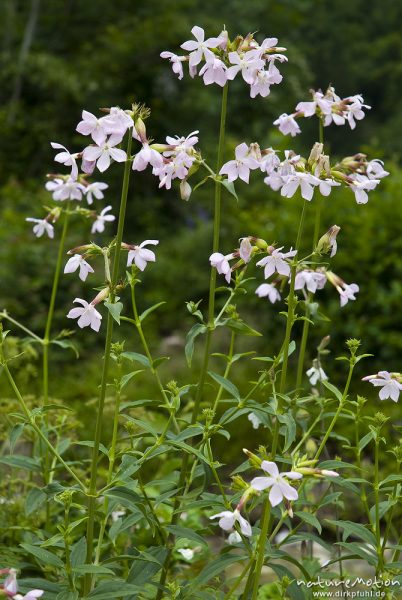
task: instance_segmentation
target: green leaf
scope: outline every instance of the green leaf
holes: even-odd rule
[[[168,550],[166,548],[158,547],[152,547],[154,548],[149,548],[147,552],[141,552],[141,554],[135,558],[132,566],[127,577],[127,581],[141,587],[159,572],[166,558]]]
[[[15,445],[18,440],[22,434],[24,430],[25,426],[25,423],[21,423],[14,425],[10,432],[9,436],[10,440],[10,452],[13,453],[14,451]]]
[[[166,303],[167,302],[163,301],[155,304],[147,309],[141,314],[139,318],[140,322],[143,322],[147,317],[150,314],[158,308]]]
[[[87,538],[83,537],[75,543],[71,548],[71,556],[70,558],[72,567],[75,567],[84,563],[86,559],[87,547],[86,539]]]
[[[139,362],[139,363],[148,368],[151,368],[151,365],[148,359],[145,355],[139,353],[133,352],[123,352],[121,356],[131,361]]]
[[[70,590],[67,589],[62,591],[57,595],[56,600],[78,600],[79,596],[78,592],[74,592]]]
[[[235,190],[234,183],[232,182],[230,182],[226,179],[222,179],[224,180],[220,180],[220,182],[227,190],[237,201],[239,200],[237,194]]]
[[[238,389],[232,382],[218,374],[212,371],[208,371],[208,375],[218,383],[222,387],[233,397],[240,402],[241,398],[240,393]]]
[[[34,512],[47,500],[47,496],[41,489],[37,488],[32,488],[28,493],[25,500],[25,512],[27,516],[28,516]]]
[[[277,417],[280,423],[283,423],[285,427],[285,443],[284,452],[288,449],[295,439],[296,435],[296,423],[290,411],[284,414],[278,414]]]
[[[329,390],[330,390],[339,401],[342,401],[343,396],[341,392],[332,384],[326,380],[322,380],[321,383]]]
[[[372,439],[373,439],[374,435],[372,431],[368,432],[363,438],[359,440],[358,447],[359,450],[362,451]]]
[[[81,564],[73,567],[73,572],[80,574],[92,573],[100,575],[110,575],[115,576],[115,574],[110,568],[104,567],[100,565],[88,564]]]
[[[138,374],[143,372],[143,370],[137,370],[124,375],[121,379],[120,382],[120,389],[122,390],[129,381]]]
[[[0,463],[12,467],[26,469],[30,471],[41,472],[41,467],[38,459],[34,459],[26,456],[20,455],[13,455],[9,456],[0,458]]]
[[[207,565],[195,579],[194,579],[191,587],[196,587],[207,583],[211,579],[216,576],[223,571],[230,565],[237,562],[242,562],[243,558],[238,555],[229,554],[225,554],[218,557]]]
[[[59,568],[64,568],[64,565],[61,559],[56,555],[40,547],[25,543],[21,543],[20,546],[30,554],[31,554],[46,566],[50,565]]]
[[[229,328],[236,333],[248,336],[262,336],[262,334],[256,330],[251,327],[241,319],[228,319],[223,323]]]
[[[372,532],[362,525],[358,523],[356,523],[349,521],[343,521],[326,519],[327,522],[335,526],[337,526],[343,529],[343,541],[346,542],[348,538],[352,535],[366,542],[376,548],[376,539]]]
[[[191,367],[192,359],[194,351],[194,344],[195,338],[199,335],[204,333],[207,329],[204,324],[198,323],[193,325],[188,333],[186,338],[185,351],[185,355],[187,362],[188,366]]]
[[[193,530],[189,528],[175,525],[169,525],[165,528],[177,538],[182,538],[194,541],[199,544],[207,545],[207,541]]]
[[[387,477],[378,484],[381,486],[387,485],[391,483],[395,483],[402,482],[402,474],[394,474],[396,475],[391,475]]]
[[[108,582],[99,584],[87,597],[88,598],[99,600],[111,600],[113,597],[113,600],[121,598],[132,595],[136,595],[141,591],[138,586],[132,585],[127,583],[123,580],[118,580],[114,581],[108,581]]]
[[[355,554],[366,562],[376,568],[378,560],[376,555],[373,550],[366,546],[362,546],[362,545],[356,542],[337,542],[336,544],[342,547]]]
[[[64,349],[70,349],[75,353],[77,360],[79,357],[79,353],[77,348],[75,344],[70,340],[59,340],[55,339],[50,341],[51,344],[55,344]]]
[[[138,504],[142,504],[143,500],[139,494],[135,492],[131,489],[125,486],[117,486],[110,489],[105,492],[106,496],[118,499],[121,504],[129,508],[133,507],[138,510]]]
[[[297,511],[296,510],[295,515],[299,517],[301,520],[317,529],[320,534],[322,533],[322,527],[319,521],[316,516],[311,513],[303,511]]]
[[[123,304],[120,302],[111,303],[107,302],[104,302],[104,304],[115,321],[120,325],[120,316],[123,308]]]

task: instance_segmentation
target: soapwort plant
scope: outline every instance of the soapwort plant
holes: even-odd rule
[[[365,376],[359,340],[349,339],[339,363],[329,360],[329,335],[317,345],[312,362],[306,362],[306,348],[317,344],[309,329],[315,322],[321,289],[332,285],[339,296],[339,310],[347,312],[349,302],[358,301],[360,283],[346,281],[331,269],[342,225],[325,222],[325,202],[335,202],[338,188],[349,188],[351,200],[364,205],[387,173],[382,162],[360,153],[340,159],[327,155],[323,129],[332,125],[354,128],[370,108],[359,93],[341,99],[333,89],[312,91],[312,101],[301,100],[291,114],[283,113],[274,122],[282,134],[292,137],[302,132],[302,119],[317,119],[318,140],[305,158],[289,148],[282,153],[257,141],[239,142],[232,156],[227,156],[225,141],[230,85],[237,76],[248,87],[251,98],[269,96],[271,87],[283,81],[278,66],[289,59],[275,37],[262,40],[251,34],[230,38],[226,30],[210,38],[196,25],[189,40],[180,45],[184,53],[162,52],[180,81],[185,74],[221,88],[221,113],[215,165],[207,163],[197,131],[168,135],[163,143],[152,140],[150,111],[144,104],[105,108],[97,116],[84,109],[76,130],[84,137],[81,150],[74,152],[52,141],[61,173],[49,174],[46,188],[50,195],[43,217],[27,217],[37,238],[49,237],[58,247],[45,331],[38,335],[3,309],[0,352],[2,375],[9,383],[19,407],[11,416],[10,454],[1,458],[2,464],[18,475],[18,493],[24,495],[29,526],[15,530],[3,569],[0,596],[25,599],[198,598],[212,599],[311,598],[316,574],[345,587],[351,559],[367,565],[373,591],[380,588],[387,598],[396,598],[401,585],[400,534],[393,521],[401,491],[401,445],[386,451],[392,474],[382,479],[388,399],[397,403],[402,386],[401,373],[385,371]],[[147,273],[164,250],[162,241],[133,234],[124,227],[131,180],[150,168],[160,188],[177,188],[183,200],[196,200],[198,186],[214,187],[208,306],[193,298],[186,305],[195,322],[186,337],[183,370],[189,369],[188,383],[165,380],[159,369],[165,359],[147,338],[147,318],[164,305],[164,299],[144,309],[140,285],[147,286]],[[67,299],[66,322],[83,339],[104,332],[104,349],[99,358],[100,378],[92,438],[82,440],[71,434],[63,405],[54,399],[57,382],[48,387],[55,348],[74,349],[70,329],[54,334],[54,307],[65,300],[58,292],[61,276],[92,284],[95,292]],[[293,198],[300,215],[292,246],[248,232],[228,249],[221,244],[222,203],[240,194],[243,186],[256,176],[283,198]],[[262,336],[238,313],[238,297],[256,293],[261,311],[278,309],[283,317],[283,342],[279,348],[266,344],[268,356],[242,351],[241,336]],[[34,403],[16,383],[13,354],[8,339],[9,330],[25,334],[24,343],[42,348],[42,394]],[[379,388],[384,412],[370,417],[363,411],[367,400],[350,391],[353,374]],[[122,186],[117,215],[108,203],[108,184],[102,180],[109,168],[122,171]],[[88,235],[78,247],[69,247],[70,225],[79,218],[88,223]],[[154,379],[156,395],[146,401],[137,395],[135,381],[147,372]],[[222,435],[238,459],[231,474],[221,460],[218,442]],[[242,430],[250,421],[263,443],[232,439],[234,429]],[[105,407],[113,405],[112,439],[105,434]],[[236,380],[237,362],[247,363],[251,381]],[[227,336],[228,352],[217,354],[216,331]],[[349,439],[339,433],[352,420],[356,438]],[[335,371],[344,373],[343,388],[331,383]],[[117,329],[123,322],[132,331],[123,342]],[[306,212],[316,215],[313,232],[306,227]],[[346,503],[353,503],[355,520],[347,520]],[[192,365],[195,347],[201,358],[198,366]],[[214,354],[224,361],[220,371]],[[328,553],[325,563],[318,547]],[[77,455],[77,443],[85,450]]]

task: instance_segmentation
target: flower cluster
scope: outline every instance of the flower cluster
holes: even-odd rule
[[[363,377],[363,381],[367,381],[376,387],[380,387],[379,396],[380,400],[384,400],[389,398],[395,402],[398,401],[400,393],[402,390],[402,374],[400,373],[384,371],[381,371],[376,374]]]
[[[283,113],[274,123],[282,134],[287,135],[296,136],[302,132],[296,120],[304,117],[309,118],[315,115],[322,120],[324,126],[328,126],[333,123],[339,126],[348,123],[351,129],[355,129],[356,125],[356,121],[362,120],[365,116],[364,109],[370,109],[371,107],[365,104],[362,96],[358,94],[341,99],[336,93],[334,88],[331,85],[324,94],[321,90],[315,91],[311,89],[312,101],[308,102],[300,102],[296,105],[295,112],[291,114]]]
[[[44,590],[36,589],[31,590],[24,595],[18,593],[17,571],[14,569],[1,569],[0,572],[1,575],[7,575],[7,576],[4,582],[0,587],[0,596],[4,595],[6,598],[10,598],[14,600],[35,600],[42,597],[44,593]]]
[[[222,31],[218,36],[205,39],[205,32],[200,26],[194,26],[191,31],[195,39],[184,42],[180,47],[190,54],[181,56],[169,51],[162,52],[161,57],[170,61],[174,73],[181,79],[184,77],[183,64],[188,63],[190,76],[194,78],[197,74],[202,77],[205,85],[217,84],[222,87],[239,75],[250,87],[250,96],[254,98],[259,95],[265,97],[269,95],[271,85],[278,84],[282,81],[282,77],[275,63],[287,61],[287,57],[282,53],[287,49],[278,47],[278,38],[265,38],[260,45],[250,33],[245,37],[238,36],[231,42],[226,30]]]

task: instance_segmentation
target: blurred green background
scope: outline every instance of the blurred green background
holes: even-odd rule
[[[361,290],[357,301],[340,310],[337,292],[329,287],[320,295],[328,320],[317,324],[312,331],[312,354],[322,335],[332,335],[331,356],[339,355],[348,336],[362,338],[364,351],[375,354],[359,371],[360,377],[378,369],[399,370],[402,341],[399,326],[402,295],[401,230],[402,205],[400,201],[402,138],[402,107],[399,100],[402,83],[402,3],[391,0],[339,0],[335,3],[317,0],[228,0],[224,2],[185,0],[164,3],[159,0],[98,0],[84,3],[77,0],[2,0],[0,27],[0,305],[37,332],[43,331],[56,255],[57,241],[34,239],[26,216],[40,217],[48,196],[44,188],[46,173],[56,170],[49,141],[59,142],[78,152],[86,143],[75,131],[83,108],[96,113],[99,107],[117,105],[128,108],[133,101],[144,101],[153,111],[146,127],[154,140],[163,141],[166,135],[186,135],[195,128],[201,130],[199,147],[210,162],[215,162],[221,91],[217,86],[205,87],[200,78],[179,81],[159,55],[162,50],[178,51],[180,44],[191,37],[190,30],[195,23],[205,28],[208,36],[217,35],[225,24],[231,37],[258,30],[256,37],[276,36],[288,50],[289,63],[280,66],[284,79],[267,98],[249,99],[249,88],[239,79],[230,86],[226,158],[238,143],[257,141],[264,147],[292,148],[306,155],[317,138],[316,123],[311,119],[302,123],[303,134],[295,139],[284,137],[271,124],[280,113],[291,112],[298,101],[309,99],[309,89],[334,85],[340,96],[362,93],[372,109],[352,133],[348,127],[325,129],[326,147],[334,159],[360,151],[384,160],[391,176],[381,182],[365,207],[356,205],[352,192],[335,190],[325,202],[322,232],[335,223],[341,227],[338,252],[332,268],[348,282],[358,282]],[[141,308],[164,299],[168,303],[146,323],[154,344],[161,335],[164,352],[181,353],[185,331],[192,323],[184,302],[207,297],[213,189],[209,184],[196,191],[188,203],[181,201],[177,185],[170,192],[158,190],[158,181],[149,172],[136,174],[131,186],[125,240],[134,244],[148,238],[160,239],[157,263],[147,270],[141,290]],[[225,193],[222,224],[222,252],[231,252],[240,236],[257,235],[287,247],[294,243],[301,207],[300,198],[284,199],[264,186],[256,173],[250,186],[238,185],[239,203]],[[71,354],[55,348],[52,354],[55,373],[63,372],[52,392],[79,400],[95,395],[102,337],[85,330],[74,335],[82,356],[79,367]],[[283,319],[271,305],[254,297],[255,282],[250,282],[250,294],[240,302],[248,321],[267,334],[259,348],[265,356],[278,350],[283,334]],[[94,280],[84,286],[75,276],[62,277],[54,330],[73,326],[64,316],[76,296],[89,298]],[[116,165],[100,178],[111,184],[104,202],[118,207],[121,169]],[[29,382],[31,391],[40,390],[40,363],[29,358],[19,374]],[[89,241],[88,227],[77,223],[70,238],[69,247]],[[305,248],[311,245],[313,202],[305,230]],[[125,329],[117,335],[129,337],[129,348],[141,351],[135,338]],[[182,376],[178,361],[172,361],[168,378]],[[334,363],[324,366],[335,380],[341,375]],[[225,348],[228,342],[221,336],[216,348]],[[244,346],[249,349],[255,340],[245,340]]]

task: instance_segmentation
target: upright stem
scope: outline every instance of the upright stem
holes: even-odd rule
[[[377,433],[375,440],[374,467],[374,486],[375,508],[375,530],[377,553],[378,561],[377,565],[376,574],[377,575],[381,574],[383,570],[383,549],[381,541],[380,519],[379,506],[379,447],[380,441],[379,430]]]
[[[303,323],[303,327],[299,353],[297,372],[296,388],[300,388],[303,375],[304,365],[304,360],[310,324],[306,318]],[[314,224],[313,244],[312,246],[313,252],[316,247],[318,242],[321,225],[321,215],[323,199],[321,195],[318,195],[316,199],[315,226]],[[324,144],[323,125],[322,119],[319,117],[319,142]],[[313,295],[310,291],[308,295],[308,299],[306,303],[305,317],[309,317],[308,310]]]
[[[49,356],[49,343],[57,293],[61,270],[63,259],[65,252],[65,241],[68,227],[69,217],[69,203],[67,203],[63,226],[59,244],[56,266],[53,281],[51,295],[47,317],[43,341],[43,403],[45,406],[48,402],[48,396],[49,388],[48,384]]]
[[[99,400],[98,401],[94,441],[91,466],[90,481],[88,492],[89,499],[88,504],[87,541],[87,564],[91,564],[93,559],[94,531],[94,523],[95,519],[97,474],[100,442],[101,436],[104,405],[105,401],[110,360],[110,355],[113,330],[113,318],[109,311],[107,321],[107,327],[102,371]],[[125,165],[120,204],[118,227],[115,245],[111,284],[110,289],[111,302],[113,303],[115,296],[115,290],[118,278],[119,270],[119,264],[124,227],[128,192],[131,168],[131,160],[130,160],[132,140],[132,130],[128,130],[127,157]],[[83,594],[85,596],[91,591],[92,585],[92,574],[87,574],[84,579]]]
[[[211,266],[210,279],[208,314],[208,328],[206,334],[203,363],[198,383],[191,420],[191,424],[194,424],[197,420],[207,374],[209,362],[212,333],[215,326],[215,302],[216,280],[216,270]],[[224,150],[228,91],[228,84],[227,82],[222,91],[222,96],[218,150],[216,168],[216,175],[218,175],[223,162],[223,154]],[[221,197],[222,185],[219,181],[215,181],[214,210],[214,223],[212,253],[217,252],[219,248],[220,234],[221,208]],[[178,492],[174,501],[171,524],[175,525],[179,515],[178,511],[181,501],[181,490],[183,490],[187,476],[189,457],[187,452],[183,459],[178,486]],[[174,536],[170,534],[167,541],[168,547],[168,551],[163,566],[159,584],[159,588],[155,600],[161,600],[164,593],[163,588],[165,584],[167,576],[172,553],[172,541]]]

